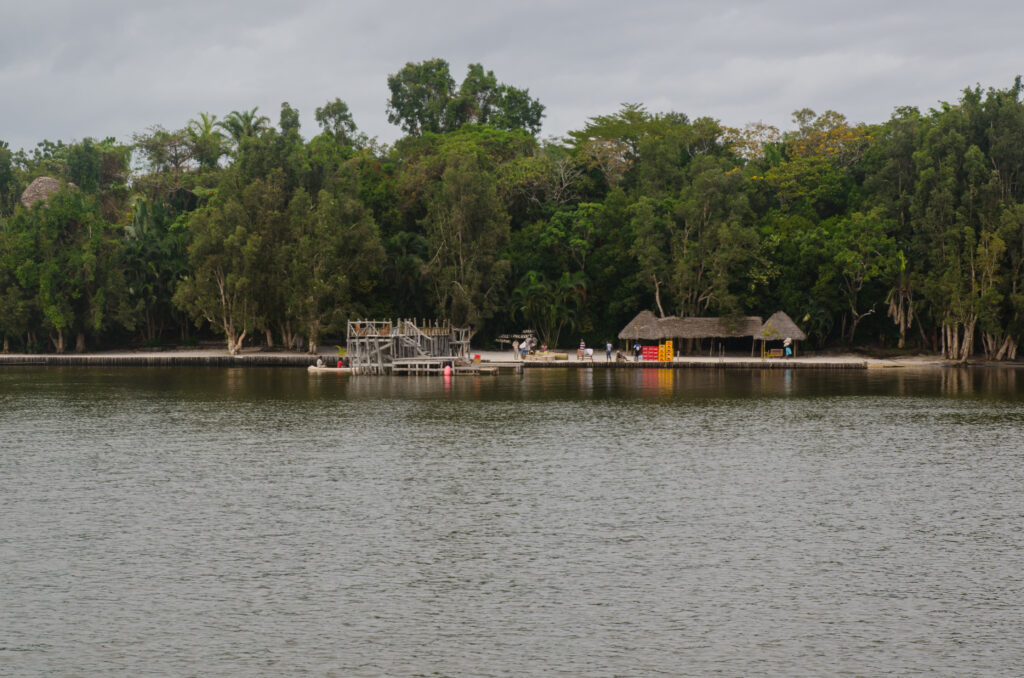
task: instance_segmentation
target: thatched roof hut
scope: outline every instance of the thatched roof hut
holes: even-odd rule
[[[47,201],[50,197],[61,189],[61,182],[54,178],[42,176],[35,179],[25,190],[22,194],[20,199],[22,204],[27,208],[31,208],[34,204],[40,201]],[[68,183],[68,187],[77,188],[73,183]]]
[[[762,318],[754,316],[740,318],[688,317],[683,318],[672,316],[658,319],[649,309],[641,312],[617,334],[620,339],[633,340],[659,341],[663,339],[692,339],[752,337],[758,334],[762,328]]]
[[[643,339],[650,340],[659,339],[658,319],[650,310],[644,310],[637,314],[618,334],[618,338],[629,340]]]
[[[765,341],[781,341],[789,337],[795,341],[803,341],[807,339],[806,335],[784,311],[776,311],[764,324],[758,333],[756,333],[755,338]]]

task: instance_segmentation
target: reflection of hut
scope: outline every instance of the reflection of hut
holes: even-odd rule
[[[796,356],[796,342],[803,341],[807,338],[805,334],[785,312],[779,310],[767,320],[754,338],[762,340],[762,358],[765,354],[767,342],[777,342],[781,343],[788,338],[793,340],[793,352]]]
[[[25,190],[20,197],[22,203],[26,208],[30,208],[36,203],[40,201],[47,201],[50,197],[61,189],[61,182],[53,178],[44,176],[36,178]],[[78,188],[73,184],[69,183],[68,186]]]

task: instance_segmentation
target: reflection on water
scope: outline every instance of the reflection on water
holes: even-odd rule
[[[1014,675],[1024,663],[1020,611],[1024,604],[1024,498],[1024,390],[1014,369],[763,370],[528,370],[524,375],[386,378],[307,374],[302,370],[4,369],[0,375],[0,675],[410,675]]]

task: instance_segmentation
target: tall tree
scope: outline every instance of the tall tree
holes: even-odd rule
[[[192,273],[181,280],[174,295],[175,304],[187,312],[198,323],[204,320],[224,336],[228,352],[234,355],[239,351],[248,332],[255,328],[259,310],[257,299],[259,292],[254,281],[267,264],[261,259],[264,223],[268,215],[259,210],[260,203],[279,202],[277,192],[257,180],[240,193],[219,195],[211,204],[192,213],[188,223],[193,236],[189,249],[189,263]]]
[[[388,85],[391,95],[388,106],[388,120],[413,136],[454,131],[465,124],[482,124],[505,130],[523,129],[534,135],[539,132],[545,109],[540,102],[530,97],[528,91],[498,82],[493,71],[486,71],[481,64],[470,64],[465,78],[457,90],[448,65],[444,59],[433,59],[418,63],[409,63],[397,73],[389,76]]]
[[[288,307],[307,337],[309,353],[316,353],[323,332],[341,329],[345,320],[357,315],[361,296],[371,291],[379,279],[384,253],[377,227],[368,211],[358,200],[343,194],[332,196],[322,190],[315,209],[306,192],[299,188],[288,206],[289,236]]]
[[[355,146],[362,145],[365,140],[358,132],[356,124],[347,104],[339,98],[336,99],[315,110],[315,118],[325,134],[331,135],[341,144],[347,146]]]
[[[191,120],[186,128],[186,132],[191,146],[193,157],[202,169],[217,168],[220,158],[224,155],[226,142],[223,135],[218,127],[216,115],[202,112],[197,119]]]
[[[387,82],[391,94],[387,109],[388,121],[399,126],[409,135],[417,136],[427,132],[438,133],[451,130],[450,106],[456,84],[450,73],[448,64],[444,59],[436,58],[418,63],[408,63],[397,73],[389,76]]]
[[[227,133],[234,145],[235,149],[239,149],[244,139],[255,137],[267,129],[270,124],[270,119],[266,116],[258,115],[258,106],[248,111],[233,111],[216,124]]]
[[[459,155],[448,159],[439,183],[433,188],[424,221],[425,230],[430,247],[430,257],[425,266],[431,281],[438,310],[455,323],[478,327],[497,312],[504,283],[509,271],[509,261],[501,256],[509,236],[509,219],[499,199],[494,177],[483,170],[474,156]]]

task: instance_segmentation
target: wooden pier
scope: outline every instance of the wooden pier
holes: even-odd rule
[[[478,375],[496,375],[499,371],[499,366],[488,363],[480,363],[458,364],[452,358],[411,358],[394,360],[391,365],[391,375],[437,375],[444,374],[446,368],[450,368],[452,374],[459,375],[473,374]]]

